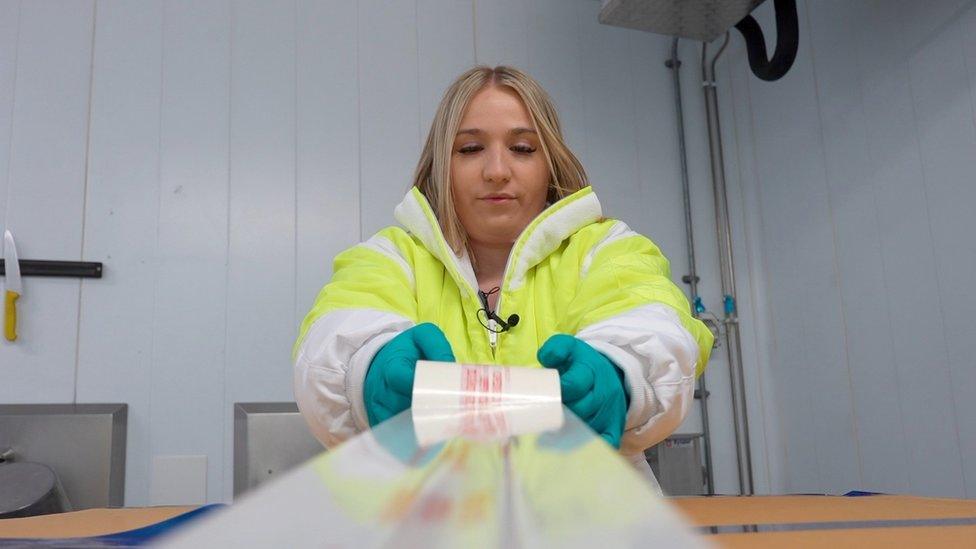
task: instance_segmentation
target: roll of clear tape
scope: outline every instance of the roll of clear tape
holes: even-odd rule
[[[420,446],[425,446],[455,437],[461,437],[473,440],[503,440],[511,436],[559,429],[563,421],[559,380],[557,372],[551,369],[510,367],[419,361],[417,365],[412,399],[414,429]]]

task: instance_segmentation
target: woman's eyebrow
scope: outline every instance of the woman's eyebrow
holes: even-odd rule
[[[478,128],[467,128],[458,130],[457,134],[460,135],[464,134],[479,135],[485,133],[484,131]],[[517,127],[512,129],[507,133],[517,135],[524,133],[537,133],[534,129],[525,127]]]

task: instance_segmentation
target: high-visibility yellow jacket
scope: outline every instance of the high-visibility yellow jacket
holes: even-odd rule
[[[429,203],[418,189],[413,188],[395,210],[395,219],[403,226],[385,228],[368,240],[341,253],[335,258],[333,278],[321,291],[301,327],[294,351],[295,398],[314,435],[327,446],[333,446],[369,427],[363,401],[364,378],[374,354],[395,335],[421,322],[433,322],[445,332],[458,362],[539,367],[535,352],[554,333],[574,334],[607,356],[623,371],[631,398],[620,453],[642,462],[641,451],[669,436],[681,423],[692,403],[695,377],[706,367],[714,336],[703,323],[691,316],[686,295],[671,282],[668,261],[653,242],[629,229],[622,221],[603,218],[599,201],[589,186],[547,207],[525,229],[514,244],[505,269],[496,312],[503,319],[518,313],[519,325],[498,335],[484,328],[475,275],[467,255],[455,256],[444,238]]]

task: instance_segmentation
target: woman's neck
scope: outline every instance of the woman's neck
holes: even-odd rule
[[[475,268],[475,274],[480,287],[484,290],[488,290],[496,286],[500,286],[508,258],[512,248],[512,244],[489,244],[473,242],[468,242],[473,257]]]

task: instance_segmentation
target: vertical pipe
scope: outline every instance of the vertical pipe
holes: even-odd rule
[[[709,64],[706,60],[707,44],[703,43],[701,65],[707,121],[711,171],[713,186],[723,301],[726,351],[729,363],[739,479],[740,494],[753,495],[753,481],[747,412],[737,311],[731,236],[731,226],[728,208],[717,94],[715,83],[715,63],[727,45],[730,36],[726,33],[725,42]]]
[[[686,281],[690,286],[690,294],[692,298],[692,306],[696,307],[698,295],[697,287],[698,279],[696,268],[694,236],[693,232],[689,177],[686,150],[680,76],[680,61],[677,54],[679,38],[675,37],[672,43],[671,56],[664,64],[672,71],[674,92],[683,196],[688,258],[688,273]],[[703,445],[705,461],[705,477],[708,495],[714,495],[714,483],[708,411],[706,380],[704,373],[698,379],[699,396],[703,436]],[[697,318],[699,313],[695,307],[692,314]]]

